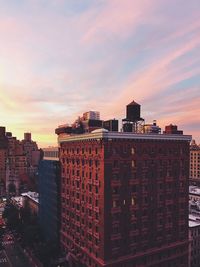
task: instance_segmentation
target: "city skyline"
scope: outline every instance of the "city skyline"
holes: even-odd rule
[[[33,139],[37,141],[40,147],[57,144],[57,139],[54,130],[60,124],[71,122],[85,111],[92,110],[99,110],[102,119],[125,118],[125,105],[134,100],[142,105],[142,116],[150,123],[155,119],[162,128],[170,123],[177,124],[180,129],[184,130],[184,134],[192,134],[194,139],[200,144],[200,59],[200,2],[195,0],[184,2],[180,0],[172,1],[111,0],[107,1],[71,1],[54,0],[48,1],[0,1],[0,34],[1,38],[0,49],[0,96],[1,104],[0,108],[1,124],[21,140],[24,132],[32,132]]]

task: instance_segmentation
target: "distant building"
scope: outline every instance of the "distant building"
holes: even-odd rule
[[[11,199],[12,204],[19,209],[24,208],[29,210],[31,214],[31,215],[38,216],[39,202],[39,196],[37,192],[33,192],[29,191],[29,192],[22,193],[21,196],[13,197]]]
[[[8,155],[6,161],[6,193],[7,195],[16,196],[14,195],[19,196],[20,194],[20,186],[23,184],[27,184],[28,180],[27,169],[27,159],[23,151],[23,149],[22,145],[19,140],[15,137],[14,138],[10,132],[7,136],[8,144]],[[29,188],[25,188],[26,191]]]
[[[189,186],[189,200],[191,200],[195,202],[199,202],[198,201],[200,202],[200,187],[196,186]]]
[[[60,150],[59,158],[61,165],[61,246],[69,258],[73,260],[76,267],[82,265],[96,267],[130,267],[141,266],[146,267],[171,266],[188,267],[188,212],[187,208],[188,200],[189,154],[189,144],[192,136],[183,135],[180,131],[175,134],[169,130],[164,134],[155,133],[143,134],[138,132],[143,125],[143,120],[140,116],[140,107],[133,101],[127,112],[128,113],[123,125],[124,132],[110,132],[104,129],[96,129],[90,133],[80,134],[58,134],[58,139]],[[131,113],[136,111],[136,115]]]
[[[108,130],[109,131],[114,131],[118,132],[118,120],[114,119],[112,120],[108,120],[103,122],[103,128]]]
[[[25,154],[27,162],[27,169],[30,176],[34,176],[37,171],[37,170],[39,163],[41,155],[41,151],[39,150],[36,142],[32,140],[31,135],[31,133],[24,133],[24,138],[21,142],[23,149],[23,153]]]
[[[199,267],[200,259],[200,187],[196,186],[189,186],[189,267]]]
[[[40,202],[39,209],[39,220],[40,226],[47,241],[48,240],[58,243],[59,238],[60,218],[60,163],[58,157],[58,148],[43,148],[44,157],[41,161],[39,165],[39,204]]]
[[[35,176],[37,172],[38,165],[40,158],[40,151],[38,148],[36,143],[31,140],[31,133],[25,133],[25,138],[21,141],[14,137],[13,137],[11,132],[6,132],[5,127],[0,127],[0,195],[2,196],[6,195],[17,196],[22,192],[35,189]]]
[[[84,113],[83,114],[83,119],[86,120],[100,120],[100,112],[98,111],[89,111]]]
[[[171,124],[165,127],[164,135],[165,134],[183,134],[183,131],[182,130],[178,130],[176,125],[173,125]]]
[[[195,184],[200,185],[200,146],[196,144],[197,143],[193,140],[191,143],[190,148],[190,182],[193,183],[197,183]]]
[[[199,267],[200,265],[200,217],[197,217],[193,215],[190,215],[189,218],[189,267]]]
[[[6,178],[6,165],[8,149],[8,142],[6,136],[5,129],[6,131],[5,127],[0,127],[0,195],[2,196],[6,194],[5,190]]]
[[[29,209],[32,215],[38,216],[39,208],[39,194],[36,192],[25,192],[27,193],[22,193],[21,195],[23,198],[23,208],[25,208]]]

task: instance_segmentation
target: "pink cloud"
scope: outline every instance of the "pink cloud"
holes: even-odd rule
[[[131,99],[133,98],[144,100],[149,98],[152,94],[156,94],[156,92],[162,92],[167,87],[171,85],[189,77],[195,74],[195,70],[187,71],[183,76],[183,72],[178,71],[179,67],[173,66],[173,62],[180,57],[184,55],[200,45],[200,38],[197,37],[190,42],[178,47],[177,49],[173,51],[168,53],[162,58],[151,64],[143,70],[138,73],[133,73],[129,80],[128,84],[121,90],[122,92],[118,97],[117,103],[126,103],[127,99]],[[197,68],[196,73],[199,73],[199,68]],[[185,66],[187,66],[187,61]]]
[[[129,36],[135,30],[138,25],[138,23],[142,23],[146,18],[156,6],[155,3],[158,1],[152,0],[153,1],[141,0],[134,0],[136,1],[128,0],[123,1],[119,0],[111,0],[107,1],[100,11],[92,10],[87,13],[83,15],[83,19],[88,21],[88,29],[82,39],[83,43],[100,42],[105,39],[105,38],[109,40],[109,35],[114,35],[115,37],[120,36],[120,38]]]

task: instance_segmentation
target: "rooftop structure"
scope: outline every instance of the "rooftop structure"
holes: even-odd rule
[[[43,153],[43,159],[46,160],[53,160],[57,161],[59,160],[59,156],[58,154],[59,152],[58,147],[47,147],[49,148],[44,148],[42,149]]]
[[[83,120],[100,120],[100,112],[98,111],[90,111],[83,113],[82,121]]]
[[[165,127],[164,135],[165,134],[179,134],[177,135],[183,134],[183,131],[177,129],[179,128],[175,125],[171,124]]]
[[[189,186],[189,194],[191,194],[196,195],[200,197],[200,187],[196,186]]]

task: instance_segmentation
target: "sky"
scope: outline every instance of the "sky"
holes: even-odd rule
[[[94,110],[100,111],[101,119],[124,118],[126,106],[133,100],[141,105],[142,115],[146,123],[151,123],[155,118],[160,127],[164,130],[164,125],[177,124],[179,129],[184,130],[184,134],[191,134],[196,141],[200,144],[200,0],[194,0],[56,0],[0,0],[0,125],[5,126],[8,131],[12,131],[15,136],[22,140],[24,132],[31,132],[33,140],[37,141],[40,147],[45,147],[57,144],[57,137],[54,133],[56,127],[61,124],[72,122],[85,111]]]

